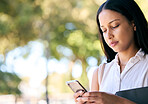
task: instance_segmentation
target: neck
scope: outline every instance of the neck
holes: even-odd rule
[[[135,55],[138,51],[140,49],[136,48],[134,50],[133,48],[131,52],[131,48],[129,51],[122,52],[118,52],[119,56],[119,65],[121,66],[125,66],[131,57],[135,56]]]

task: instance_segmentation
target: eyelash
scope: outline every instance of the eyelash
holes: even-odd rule
[[[115,28],[119,27],[119,25],[115,25],[117,26],[111,27],[111,29],[115,29]],[[101,31],[104,33],[107,31],[105,30],[106,31]]]
[[[115,25],[117,26],[112,27],[113,29],[119,27],[119,25]]]

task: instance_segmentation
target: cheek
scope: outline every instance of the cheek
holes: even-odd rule
[[[109,40],[104,34],[103,37],[108,46],[110,45],[108,44],[109,42],[108,43]]]
[[[130,44],[134,42],[134,32],[130,29],[126,29],[126,32],[125,30],[120,32],[119,36],[118,34],[118,39],[120,39],[120,42],[128,46]]]
[[[130,30],[132,29],[127,28],[126,30],[121,31],[121,36],[124,40],[125,38],[125,42],[127,40],[132,40],[134,36],[134,31]]]

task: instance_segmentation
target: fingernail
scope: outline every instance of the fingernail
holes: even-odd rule
[[[81,93],[84,91],[79,91]]]
[[[78,101],[80,98],[75,99]]]

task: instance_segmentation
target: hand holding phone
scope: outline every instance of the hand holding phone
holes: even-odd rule
[[[70,80],[72,81],[68,81],[66,82],[69,87],[71,88],[74,93],[78,92],[79,91],[83,91],[84,93],[88,91],[81,85],[83,84],[79,84],[81,83],[77,80]]]

